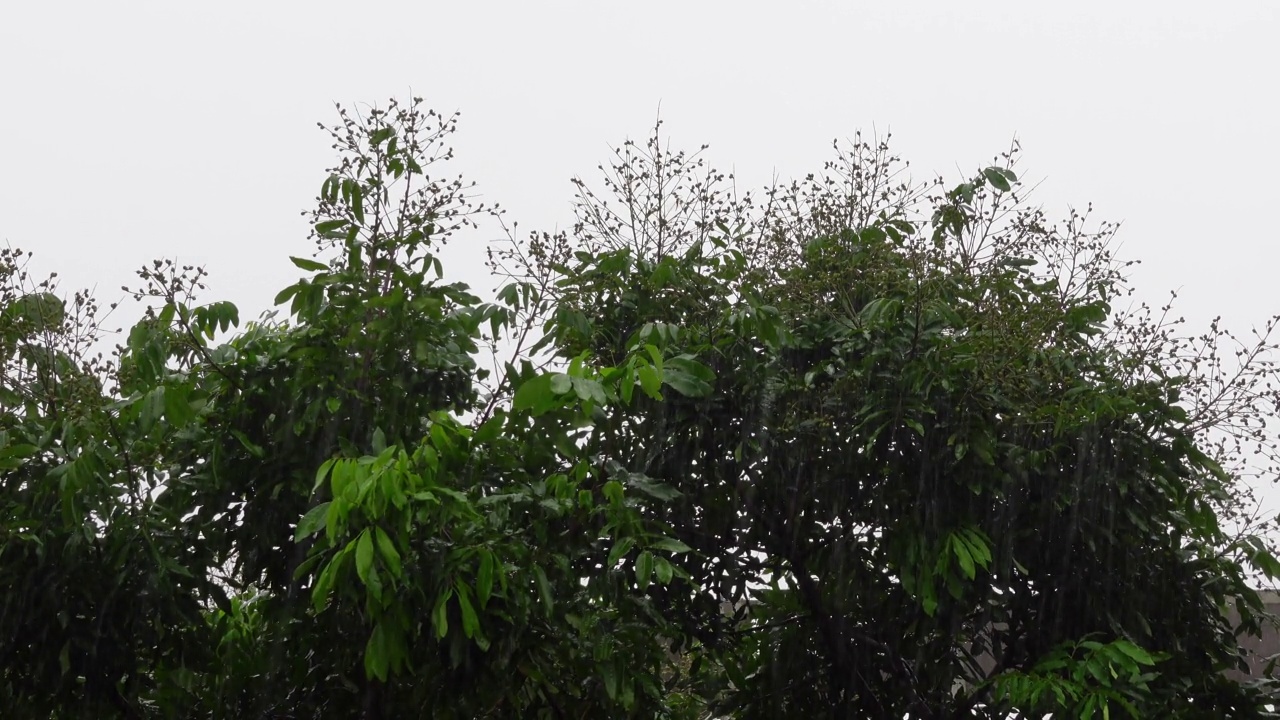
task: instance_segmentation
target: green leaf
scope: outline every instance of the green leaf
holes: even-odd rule
[[[314,227],[316,234],[324,238],[337,239],[344,236],[343,231],[349,223],[344,219],[336,219],[316,223]],[[321,269],[327,269],[327,265],[326,267]]]
[[[306,283],[302,282],[285,288],[276,295],[272,304],[277,306],[286,303],[299,292]]]
[[[660,390],[662,382],[662,378],[656,368],[650,365],[640,365],[636,371],[640,382],[641,388],[651,399],[661,401],[662,397]]]
[[[1011,189],[1010,179],[1005,176],[1003,169],[995,167],[988,167],[982,171],[983,176],[993,187],[1002,192],[1009,192]]]
[[[535,416],[540,415],[556,403],[556,398],[551,389],[551,379],[549,375],[538,375],[522,383],[517,389],[513,398],[512,406],[515,411],[528,411]]]
[[[163,414],[165,406],[165,396],[166,388],[158,385],[146,394],[141,406],[139,419],[144,429],[150,429]]]
[[[620,382],[620,392],[623,402],[628,405],[631,403],[634,393],[636,382],[636,376],[635,367],[628,365]]]
[[[349,554],[349,546],[334,556],[321,572],[312,589],[312,598],[314,609],[317,613],[322,611],[326,606],[338,573]]]
[[[491,596],[494,582],[495,566],[495,556],[488,548],[481,548],[478,552],[480,560],[476,584],[476,594],[481,608],[485,608]]]
[[[447,635],[449,626],[448,621],[447,607],[448,601],[453,596],[453,588],[448,588],[437,596],[436,603],[433,609],[432,616],[432,621],[435,628],[437,639],[443,638]]]
[[[309,577],[311,573],[324,557],[320,554],[313,554],[296,567],[292,575],[292,579],[296,581],[305,577]]]
[[[658,582],[664,585],[669,584],[673,576],[674,570],[670,562],[664,557],[659,556],[655,558],[655,575]]]
[[[964,575],[967,579],[972,580],[976,577],[976,571],[973,559],[968,547],[959,537],[952,535],[950,545]]]
[[[172,426],[183,427],[190,423],[195,417],[195,412],[192,410],[188,394],[188,389],[182,385],[172,385],[165,389],[163,397],[165,410],[164,411],[165,417]]]
[[[646,344],[644,348],[646,352],[650,357],[654,368],[660,373],[663,368],[664,359],[661,350],[652,344]]]
[[[378,603],[382,603],[383,591],[383,585],[380,574],[375,566],[370,569],[366,586],[368,596]]]
[[[64,320],[66,316],[64,302],[52,293],[43,292],[24,295],[14,300],[5,308],[3,313],[10,322],[24,322],[30,324],[30,330],[35,333],[53,332]]]
[[[325,524],[325,518],[331,502],[323,502],[313,507],[302,517],[298,523],[295,534],[295,542],[299,542],[309,537],[319,531]]]
[[[393,577],[399,579],[402,574],[402,564],[401,557],[392,539],[381,527],[374,526],[374,535],[380,557],[391,573]]]
[[[607,403],[607,398],[604,392],[603,387],[598,381],[592,379],[579,377],[571,377],[572,386],[577,396],[580,400],[593,402],[597,405],[602,406]]]
[[[422,445],[419,449],[418,453],[422,462],[433,472],[439,470],[439,454],[433,446],[429,445]]]
[[[635,566],[636,582],[641,591],[645,591],[650,583],[650,579],[654,568],[654,556],[647,550],[640,553],[636,560]]]
[[[1141,665],[1151,666],[1157,662],[1156,658],[1142,648],[1131,642],[1126,640],[1118,640],[1112,645],[1118,650],[1123,653],[1137,663]]]
[[[325,271],[330,269],[328,265],[314,260],[291,256],[290,257],[291,262],[296,266],[301,269],[309,271]]]
[[[358,182],[349,178],[343,178],[341,185],[342,194],[356,222],[362,225],[364,223],[363,202],[363,192]]]
[[[666,360],[666,368],[675,368],[709,385],[715,381],[715,373],[711,368],[697,361],[693,355],[681,355]]]
[[[616,542],[611,549],[607,559],[607,565],[610,569],[616,567],[618,563],[632,548],[635,542],[633,537],[624,537]]]
[[[663,382],[681,394],[687,397],[702,397],[710,394],[712,388],[710,384],[699,378],[675,366],[669,366],[663,372]]]
[[[926,586],[929,590],[921,598],[922,608],[927,616],[933,617],[938,606],[938,602],[935,595],[931,584]]]
[[[239,311],[237,306],[233,303],[225,301],[211,303],[200,309],[207,315],[209,325],[206,332],[211,339],[214,335],[213,328],[225,333],[230,327],[239,325]]]
[[[8,446],[0,448],[0,469],[8,470],[12,470],[22,466],[26,460],[34,455],[38,452],[38,448],[34,445],[22,443]]]
[[[861,311],[859,315],[865,322],[872,325],[893,320],[898,316],[902,308],[902,303],[899,299],[891,297],[881,297],[870,301]]]
[[[603,485],[602,490],[602,495],[613,504],[622,504],[624,497],[624,489],[621,483],[615,480],[610,480]]]
[[[1254,551],[1248,554],[1249,561],[1259,570],[1271,579],[1280,578],[1280,561],[1266,548],[1265,544],[1259,542],[1254,544]]]
[[[562,395],[568,393],[573,387],[572,379],[568,375],[561,373],[555,373],[550,378],[549,386],[551,392],[557,395]]]
[[[330,174],[322,185],[321,197],[327,202],[332,204],[337,202],[339,187],[339,177],[335,174]]]
[[[251,441],[244,433],[238,430],[232,429],[230,432],[250,454],[257,458],[262,458],[266,454],[264,449]]]
[[[175,303],[171,302],[167,302],[159,314],[157,318],[158,325],[166,327],[171,326],[177,310]]]
[[[692,551],[689,546],[677,540],[670,538],[662,538],[648,545],[651,549],[662,550],[678,554]]]
[[[682,493],[674,487],[639,473],[627,473],[624,477],[627,485],[652,498],[662,501],[670,501],[681,497]]]
[[[470,590],[465,584],[459,581],[456,587],[456,595],[461,613],[463,632],[467,638],[471,638],[475,637],[479,629],[479,620],[474,608],[470,600]]]
[[[320,489],[333,466],[337,462],[337,458],[330,458],[323,463],[317,471],[312,491],[313,494]]]
[[[385,682],[388,676],[389,655],[384,622],[379,622],[374,628],[366,645],[364,661],[366,677]]]
[[[966,529],[961,531],[958,537],[966,544],[975,563],[984,569],[988,568],[992,558],[988,540],[984,534],[974,529]]]
[[[496,414],[481,425],[475,432],[473,436],[473,440],[475,444],[480,445],[488,444],[500,436],[506,420],[505,414]]]
[[[615,668],[613,662],[603,662],[598,665],[598,669],[602,679],[608,696],[611,701],[615,701],[617,697],[619,685],[617,673]]]
[[[535,581],[539,595],[543,603],[546,616],[550,618],[553,608],[553,599],[549,581],[543,569],[539,566],[535,565],[533,569],[534,573]]]
[[[373,561],[373,541],[370,531],[367,527],[362,531],[355,544],[355,553],[357,574],[361,581],[368,585]]]
[[[1197,453],[1199,464],[1210,472],[1214,477],[1223,482],[1232,482],[1232,478],[1225,471],[1218,462],[1206,455],[1201,453]]]
[[[513,282],[505,285],[497,294],[495,298],[512,308],[517,308],[520,306],[519,297],[519,293],[521,289],[521,284]]]

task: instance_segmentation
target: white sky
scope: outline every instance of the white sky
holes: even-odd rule
[[[1028,179],[1046,179],[1037,197],[1052,211],[1092,201],[1101,217],[1123,220],[1124,253],[1144,261],[1137,281],[1151,299],[1179,286],[1188,317],[1226,316],[1241,330],[1280,309],[1271,281],[1280,253],[1272,216],[1280,190],[1277,92],[1280,88],[1280,2],[1019,2],[425,2],[2,2],[0,15],[0,241],[36,251],[39,269],[60,271],[69,286],[97,283],[108,297],[147,260],[164,255],[210,268],[213,295],[241,303],[243,317],[254,317],[296,273],[285,257],[310,251],[300,211],[309,206],[333,154],[315,122],[333,119],[331,102],[377,102],[418,93],[437,109],[463,111],[456,166],[528,229],[568,224],[571,175],[591,175],[611,144],[645,133],[659,106],[677,145],[712,144],[708,157],[752,186],[817,170],[833,138],[887,127],[918,174],[970,172],[1020,137]],[[478,250],[491,231],[450,253],[477,259],[450,269],[488,290]]]
[[[298,275],[286,256],[310,253],[302,210],[309,207],[333,155],[315,122],[334,120],[332,101],[367,103],[416,94],[441,111],[462,110],[456,166],[527,230],[568,225],[572,174],[592,175],[613,142],[644,136],[659,106],[677,146],[711,142],[710,159],[751,187],[820,169],[834,139],[861,129],[893,130],[897,148],[922,179],[942,171],[954,182],[1021,138],[1024,178],[1045,181],[1037,197],[1053,214],[1092,201],[1100,217],[1123,221],[1124,255],[1144,261],[1136,276],[1142,295],[1157,302],[1181,287],[1180,311],[1199,321],[1221,314],[1242,331],[1280,310],[1272,279],[1280,256],[1273,218],[1280,190],[1277,92],[1280,88],[1280,2],[837,2],[266,2],[67,2],[0,0],[0,241],[37,251],[37,269],[60,271],[67,288],[97,284],[109,302],[140,264],[160,255],[207,266],[212,275],[209,299],[233,299],[250,319]],[[490,290],[480,259],[493,228],[456,246],[449,272]]]

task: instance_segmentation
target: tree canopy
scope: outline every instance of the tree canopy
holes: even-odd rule
[[[109,355],[101,300],[28,276],[22,251],[0,250],[0,702],[15,718],[545,718],[1032,717],[1265,717],[1272,682],[1232,680],[1227,671],[1244,667],[1237,640],[1267,623],[1257,583],[1280,576],[1268,520],[1257,518],[1248,472],[1276,457],[1267,425],[1280,405],[1268,325],[1243,343],[1218,326],[1188,335],[1169,310],[1136,304],[1110,244],[1116,227],[1075,212],[1056,224],[1030,202],[1016,172],[1017,146],[957,185],[913,181],[885,142],[853,138],[820,172],[752,197],[696,154],[669,150],[660,133],[619,146],[600,183],[576,180],[576,223],[566,233],[511,233],[488,254],[499,289],[488,301],[447,275],[441,245],[498,212],[472,203],[469,184],[442,175],[456,121],[414,101],[340,114],[328,131],[338,155],[310,212],[315,253],[290,259],[303,276],[275,298],[281,310],[244,323],[234,303],[206,300],[205,271],[160,260],[144,267],[129,294],[146,312]]]

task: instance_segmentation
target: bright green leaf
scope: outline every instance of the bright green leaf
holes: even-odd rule
[[[299,521],[295,533],[295,542],[299,542],[318,532],[325,524],[325,519],[331,502],[324,502],[312,507]]]
[[[370,530],[366,527],[355,542],[355,554],[357,574],[361,581],[368,584],[372,568],[373,556],[373,541]]]
[[[401,557],[391,537],[380,527],[375,526],[373,530],[378,551],[383,563],[391,573],[394,578],[400,578],[402,574],[402,564]]]

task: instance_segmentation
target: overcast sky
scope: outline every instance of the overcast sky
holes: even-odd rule
[[[1223,314],[1243,328],[1280,309],[1271,280],[1279,254],[1273,216],[1280,187],[1276,97],[1280,84],[1280,2],[738,2],[260,2],[3,2],[0,27],[0,241],[37,251],[39,269],[59,270],[69,285],[98,284],[110,296],[141,263],[159,255],[207,265],[214,295],[239,302],[245,316],[257,315],[296,274],[285,256],[309,252],[301,210],[309,206],[333,154],[314,123],[333,119],[332,102],[369,103],[417,93],[436,109],[463,111],[456,166],[526,228],[551,228],[569,222],[570,176],[590,174],[615,142],[644,135],[659,106],[676,145],[711,144],[710,158],[752,186],[817,170],[832,141],[861,129],[888,129],[919,177],[971,171],[1020,137],[1027,178],[1045,181],[1037,196],[1052,212],[1093,201],[1099,216],[1123,221],[1124,255],[1144,260],[1137,279],[1148,298],[1182,287],[1182,307],[1191,318]],[[489,231],[456,252],[477,259],[453,270],[488,290],[477,258]]]

